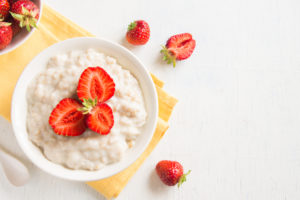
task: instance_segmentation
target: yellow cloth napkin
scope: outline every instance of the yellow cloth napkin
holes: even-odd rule
[[[49,7],[44,5],[43,12],[39,27],[29,39],[22,45],[10,53],[0,56],[0,84],[1,88],[0,93],[0,115],[10,121],[10,108],[12,93],[18,78],[26,65],[40,52],[47,47],[59,41],[74,37],[93,36],[93,35],[64,17]],[[153,75],[151,75],[156,86],[159,102],[159,118],[155,133],[148,147],[138,159],[129,167],[123,171],[111,177],[102,180],[86,183],[106,197],[108,199],[117,197],[129,180],[152,151],[158,143],[168,128],[168,121],[174,107],[177,102],[175,98],[169,95],[162,89],[164,83]]]

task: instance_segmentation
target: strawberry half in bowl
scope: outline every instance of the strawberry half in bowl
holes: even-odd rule
[[[148,145],[154,133],[158,117],[158,100],[155,86],[147,69],[138,58],[125,48],[113,42],[98,38],[83,37],[66,40],[49,47],[34,58],[24,70],[19,79],[15,88],[12,100],[11,119],[14,132],[21,149],[34,164],[46,172],[60,178],[77,181],[88,181],[99,180],[113,175],[127,168],[141,155]]]
[[[32,35],[39,23],[42,13],[42,0],[3,0],[1,3],[6,2],[5,6],[7,7],[4,18],[1,14],[1,9],[3,9],[0,4],[0,55],[2,55],[12,51],[21,45]],[[24,21],[21,24],[22,27],[20,27],[20,21]]]

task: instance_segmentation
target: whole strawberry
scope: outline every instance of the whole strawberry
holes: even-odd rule
[[[9,16],[7,20],[10,24],[11,22],[12,33],[13,31],[13,37],[20,32],[22,28],[20,27],[18,21],[14,20],[12,16]]]
[[[142,20],[139,20],[135,21],[130,24],[129,23],[128,30],[126,36],[127,41],[132,44],[135,45],[143,45],[147,43],[150,37],[150,28],[147,22],[146,22]]]
[[[12,19],[11,26],[13,33],[13,37],[18,34],[21,30],[22,29],[19,25],[19,23],[13,20]]]
[[[180,187],[182,183],[186,181],[186,176],[192,171],[190,170],[185,174],[183,174],[183,168],[181,164],[179,162],[175,161],[165,160],[161,160],[156,166],[156,171],[158,175],[163,183],[169,186],[173,186],[177,184],[178,184],[178,187]]]
[[[190,57],[194,50],[196,45],[196,41],[193,39],[191,34],[189,33],[181,33],[183,34],[178,34],[173,36],[169,38],[166,44],[161,51],[164,55],[163,60],[167,61],[168,64],[173,63],[173,67],[177,66],[176,65],[176,60],[182,60],[186,59]]]
[[[5,19],[8,15],[10,7],[10,5],[8,1],[9,0],[0,0],[0,19],[3,18],[1,19]]]
[[[39,9],[32,1],[28,0],[19,0],[12,4],[11,9],[11,14],[14,19],[19,22],[20,27],[26,27],[27,31],[31,31],[31,27],[37,27],[37,25],[36,24],[39,17]]]
[[[18,0],[8,0],[9,4],[11,5]]]
[[[7,47],[11,42],[12,38],[12,33],[13,35],[11,25],[10,23],[0,21],[0,50],[1,50]]]

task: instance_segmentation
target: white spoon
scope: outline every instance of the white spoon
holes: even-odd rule
[[[30,177],[28,170],[24,164],[12,156],[8,154],[1,149],[0,150],[0,162],[2,165],[3,170],[7,178],[10,182],[12,184],[16,186],[21,186],[25,184],[26,184]]]

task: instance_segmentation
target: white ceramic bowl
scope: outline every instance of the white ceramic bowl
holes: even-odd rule
[[[35,28],[32,28],[30,32],[27,31],[26,28],[24,28],[14,37],[13,38],[10,44],[4,49],[0,50],[0,55],[6,54],[7,53],[13,50],[18,47],[26,41],[32,34],[35,30]],[[33,2],[37,5],[40,11],[39,16],[39,18],[37,24],[38,25],[41,18],[42,12],[42,0],[30,0]]]
[[[158,116],[158,101],[155,86],[148,71],[139,59],[128,50],[125,48],[115,43],[103,39],[86,37],[82,38],[76,38],[63,41],[53,45],[46,49],[33,59],[23,71],[18,81],[13,94],[11,116],[12,124],[15,135],[20,146],[29,159],[38,167],[48,173],[61,178],[78,181],[89,181],[102,179],[113,175],[125,169],[139,157],[148,145],[154,133]],[[90,48],[98,49],[105,54],[116,58],[118,62],[132,73],[138,80],[144,95],[145,103],[148,114],[147,120],[144,126],[142,133],[138,138],[135,146],[126,152],[124,158],[119,162],[109,165],[102,169],[97,171],[73,170],[65,168],[46,159],[38,147],[33,144],[29,139],[26,127],[27,106],[26,95],[27,88],[32,79],[44,69],[49,58],[60,53],[67,52],[76,49],[84,50]]]

